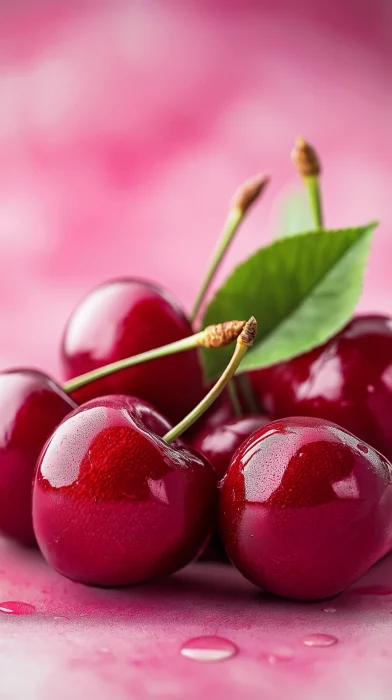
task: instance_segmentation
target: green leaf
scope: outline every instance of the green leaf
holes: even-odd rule
[[[236,268],[208,306],[203,321],[203,326],[231,319],[247,319],[253,314],[258,322],[258,332],[254,346],[246,355],[241,365],[241,371],[266,367],[303,353],[324,342],[341,329],[351,317],[361,293],[363,277],[373,231],[377,224],[372,223],[366,226],[353,229],[309,232],[278,240],[259,250]],[[203,350],[203,359],[206,376],[210,379],[220,374],[228,362],[233,348],[228,347],[213,351]]]
[[[291,236],[301,232],[311,230],[313,226],[312,214],[310,209],[308,197],[304,188],[292,187],[287,191],[283,192],[276,202],[276,212],[274,218],[273,229],[276,233],[275,237],[278,238]]]

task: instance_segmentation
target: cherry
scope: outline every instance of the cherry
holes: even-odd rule
[[[216,425],[203,425],[201,429],[192,436],[189,442],[191,446],[206,457],[212,465],[219,479],[223,477],[235,452],[245,440],[254,432],[270,422],[269,418],[260,414],[255,414],[236,417]]]
[[[45,374],[35,370],[24,369],[0,372],[0,531],[25,545],[31,546],[36,543],[32,524],[31,507],[31,494],[33,474],[38,456],[47,439],[62,419],[76,407],[75,402]]]
[[[57,570],[69,578],[89,584],[107,586],[128,585],[174,572],[196,557],[208,537],[214,511],[216,491],[216,478],[210,463],[177,440],[169,446],[161,437],[169,427],[165,419],[150,406],[136,398],[125,396],[108,396],[93,400],[72,412],[57,428],[48,442],[38,464],[33,492],[33,521],[38,543],[47,561]]]
[[[210,423],[203,424],[200,430],[192,435],[189,444],[210,461],[219,479],[223,477],[237,448],[255,431],[269,422],[268,418],[262,415],[247,415],[236,417],[214,425]],[[215,530],[201,558],[213,561],[227,561],[227,557],[218,532]]]
[[[64,334],[62,346],[62,360],[65,377],[69,379],[107,364],[186,337],[192,334],[192,327],[177,302],[167,291],[146,281],[135,279],[121,279],[109,282],[94,289],[78,306],[69,320]],[[190,350],[178,356],[165,357],[148,364],[127,369],[98,380],[74,392],[73,397],[79,403],[107,394],[127,394],[140,397],[150,402],[175,423],[186,414],[203,396],[202,374],[196,350]]]
[[[265,370],[250,373],[252,384],[263,406],[272,418],[296,415],[304,415],[324,418],[337,423],[377,449],[392,460],[392,319],[381,315],[365,315],[356,317],[339,333],[327,343],[303,355]]]
[[[392,466],[381,454],[338,426],[328,421],[310,417],[294,417],[275,421],[254,433],[237,451],[224,478],[220,483],[220,518],[221,532],[226,549],[234,565],[251,581],[262,588],[277,595],[298,599],[320,599],[336,595],[356,580],[392,548]]]

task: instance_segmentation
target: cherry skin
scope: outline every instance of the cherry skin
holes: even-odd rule
[[[31,495],[33,474],[38,457],[47,439],[64,417],[76,407],[75,402],[54,382],[47,375],[35,370],[21,369],[0,372],[0,532],[25,545],[32,546],[36,543],[33,529],[31,511]]]
[[[271,593],[295,599],[321,599],[338,594],[365,573],[371,566],[392,549],[392,467],[385,457],[337,425],[318,418],[294,417],[275,421],[254,433],[237,451],[224,478],[219,485],[221,534],[228,554],[234,565],[252,582]]]
[[[192,436],[189,444],[195,449],[206,457],[212,465],[219,479],[223,477],[228,467],[235,452],[245,440],[254,432],[260,428],[268,424],[270,420],[267,416],[258,414],[236,417],[217,425],[211,427],[209,424],[205,426],[197,433]]]
[[[340,425],[374,447],[392,461],[392,319],[379,315],[357,316],[338,334],[324,345],[296,358],[264,370],[251,373],[252,384],[261,402],[271,419],[294,415],[304,415],[324,418]]]
[[[69,379],[104,365],[184,338],[192,334],[191,326],[176,300],[165,290],[146,281],[135,279],[121,279],[108,282],[96,288],[82,300],[71,316],[66,327],[62,344],[62,361],[65,378]],[[73,398],[79,403],[107,394],[127,394],[140,397],[150,402],[174,423],[183,418],[202,398],[204,394],[201,369],[196,350],[191,350],[127,369],[91,383],[73,394]]]
[[[184,566],[197,556],[208,538],[216,505],[216,477],[210,463],[179,441],[168,446],[161,438],[170,426],[158,412],[138,399],[127,396],[107,396],[89,402],[72,413],[61,423],[47,443],[38,463],[33,491],[33,522],[38,543],[48,563],[64,575],[74,580],[92,585],[109,586],[129,585],[172,573]]]

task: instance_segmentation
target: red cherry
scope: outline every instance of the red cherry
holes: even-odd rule
[[[172,296],[165,290],[148,282],[135,279],[124,279],[109,282],[93,290],[78,306],[68,322],[63,339],[62,358],[65,377],[69,379],[107,364],[184,338],[192,334],[192,328],[181,308]],[[190,350],[177,355],[163,358],[125,370],[94,382],[75,392],[73,396],[78,403],[107,394],[127,394],[140,397],[150,402],[174,422],[180,420],[200,401],[204,394],[201,369],[196,350]]]
[[[216,499],[216,477],[210,464],[179,441],[168,446],[159,436],[167,432],[169,423],[152,408],[135,398],[124,396],[110,396],[93,400],[76,410],[61,423],[48,442],[38,463],[33,491],[33,523],[38,543],[47,561],[58,571],[72,579],[86,583],[105,586],[128,585],[174,572],[196,557],[209,535]]]
[[[344,329],[326,344],[292,360],[251,374],[252,384],[267,412],[274,418],[296,415],[314,416],[330,420],[342,426],[392,459],[392,319],[379,315],[368,315],[354,318]]]
[[[214,425],[210,423],[203,424],[200,430],[191,437],[189,444],[209,460],[217,474],[218,478],[222,478],[225,473],[236,450],[252,433],[269,422],[268,418],[262,415],[251,415],[232,418],[224,422]],[[227,556],[217,530],[209,541],[201,558],[212,561],[227,561]],[[194,425],[199,426],[199,422]]]
[[[33,474],[37,459],[47,439],[64,417],[76,407],[75,402],[69,397],[48,376],[38,371],[25,369],[0,372],[0,381],[0,532],[15,539],[23,544],[31,546],[35,544],[31,513],[31,494]]]
[[[378,452],[335,424],[316,418],[293,417],[276,421],[253,434],[237,451],[220,486],[220,526],[225,547],[234,565],[253,583],[275,594],[295,599],[320,599],[338,594],[362,575],[392,548],[391,520],[392,512],[392,468],[389,462]]]
[[[223,477],[235,452],[245,440],[255,431],[269,423],[270,419],[263,415],[256,414],[237,417],[215,426],[202,426],[201,430],[193,435],[189,443],[192,447],[205,456],[212,465],[216,472],[219,479]]]

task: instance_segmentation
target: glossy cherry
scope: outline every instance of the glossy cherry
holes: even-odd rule
[[[263,406],[272,419],[292,415],[304,415],[325,418],[342,426],[383,453],[392,461],[392,319],[381,315],[357,316],[338,334],[326,344],[292,360],[261,371],[254,372],[250,375],[255,389]]]
[[[170,426],[160,414],[144,402],[128,396],[110,396],[93,400],[71,413],[55,431],[45,447],[38,464],[33,491],[33,522],[38,543],[47,561],[61,573],[72,579],[89,584],[107,586],[128,585],[174,572],[196,557],[209,535],[216,500],[216,476],[211,466],[206,460],[179,441],[169,445],[161,439]]]
[[[205,456],[212,465],[219,479],[223,477],[228,467],[235,452],[245,440],[253,433],[260,428],[268,424],[270,420],[267,416],[258,414],[236,417],[213,426],[209,424],[205,425],[196,433],[192,437],[189,443],[192,447]]]
[[[47,439],[64,417],[76,407],[75,402],[54,382],[47,375],[35,370],[23,369],[0,372],[0,532],[26,545],[35,545],[35,538],[32,525],[31,506],[31,495],[33,474],[38,457]]]
[[[219,478],[223,477],[237,448],[255,431],[269,422],[268,417],[261,415],[246,415],[219,422],[215,425],[208,422],[201,426],[200,430],[192,435],[189,444],[209,460]],[[227,557],[216,526],[215,530],[201,558],[213,561],[227,561]],[[199,423],[195,423],[196,429]]]
[[[226,549],[233,563],[249,580],[264,589],[281,596],[299,599],[321,599],[337,594],[355,581],[392,548],[392,467],[385,457],[339,426],[321,419],[294,417],[275,421],[254,433],[237,451],[223,480],[219,484],[221,532]]]
[[[192,334],[191,326],[176,300],[165,290],[146,281],[135,279],[120,279],[101,285],[88,294],[77,307],[69,320],[64,334],[62,346],[62,360],[65,378],[69,379],[109,363],[179,340]],[[94,382],[76,392],[73,397],[79,403],[107,394],[127,394],[140,397],[150,402],[172,421],[177,423],[204,395],[201,370],[196,349],[125,370]]]

